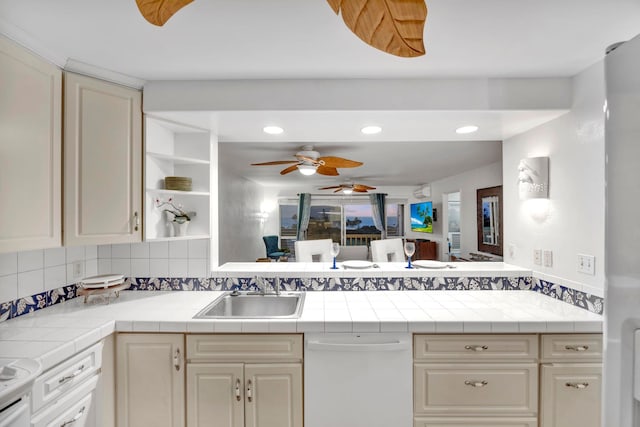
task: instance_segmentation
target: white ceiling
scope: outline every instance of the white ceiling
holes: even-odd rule
[[[0,16],[3,33],[20,32],[60,58],[69,58],[146,80],[179,79],[307,78],[469,77],[526,77],[571,76],[597,61],[609,44],[630,38],[639,32],[640,3],[636,0],[427,0],[428,14],[424,36],[427,55],[416,58],[398,58],[369,47],[352,34],[324,0],[197,0],[181,10],[162,27],[155,27],[142,19],[134,0],[91,1],[87,0],[0,0]]]
[[[628,39],[640,32],[640,0],[426,0],[429,12],[425,28],[426,56],[415,58],[398,58],[369,47],[351,33],[323,0],[197,0],[180,11],[161,28],[148,24],[140,15],[134,0],[91,1],[87,0],[0,0],[0,31],[60,65],[82,63],[144,80],[369,78],[494,77],[557,77],[574,75],[601,59],[608,44]],[[510,112],[442,112],[406,111],[206,112],[172,117],[205,124],[219,134],[222,154],[245,176],[267,183],[293,183],[301,177],[296,173],[280,178],[278,167],[248,167],[251,162],[285,159],[305,143],[313,142],[322,155],[336,155],[366,162],[364,167],[342,171],[342,176],[329,183],[325,177],[314,178],[327,185],[351,178],[374,185],[416,185],[500,160],[499,141],[550,120],[563,112],[550,110]],[[475,123],[482,129],[476,134],[460,137],[451,131],[461,123]],[[359,132],[360,126],[371,123],[381,124],[385,129],[381,135],[364,138]],[[266,136],[260,130],[269,121],[283,125],[287,131],[280,137]]]

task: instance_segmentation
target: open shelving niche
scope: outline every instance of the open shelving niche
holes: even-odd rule
[[[208,130],[190,126],[147,115],[145,121],[145,225],[144,232],[146,241],[177,240],[210,238],[210,212],[211,136]],[[175,237],[170,220],[171,216],[157,208],[155,202],[157,198],[165,201],[172,198],[175,205],[181,205],[184,211],[197,213],[191,219],[186,236]],[[192,191],[165,190],[164,180],[165,176],[184,176],[192,178]]]

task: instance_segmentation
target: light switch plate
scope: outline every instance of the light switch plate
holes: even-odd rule
[[[542,265],[542,250],[540,249],[534,249],[534,264],[537,265]]]
[[[543,252],[543,256],[544,266],[547,267],[552,267],[553,265],[553,252],[550,250],[544,250]]]
[[[595,257],[592,255],[578,254],[577,261],[577,271],[581,273],[591,275],[595,275]]]

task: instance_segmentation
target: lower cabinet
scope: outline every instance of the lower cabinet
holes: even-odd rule
[[[116,339],[116,401],[117,423],[118,427],[184,427],[184,334],[151,334],[119,333]]]
[[[187,357],[189,361],[187,368],[187,427],[193,427],[303,427],[302,374],[302,358],[301,335],[243,335],[187,335]]]
[[[541,396],[540,427],[568,427],[572,426],[589,427],[601,427],[602,357],[602,337],[598,334],[558,334],[558,335],[542,335]]]

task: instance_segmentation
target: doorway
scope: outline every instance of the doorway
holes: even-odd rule
[[[446,245],[444,245],[445,259],[451,260],[451,256],[459,257],[461,253],[461,214],[460,210],[461,196],[460,190],[455,192],[447,193],[443,193],[444,218],[443,219],[443,239],[445,239]]]

